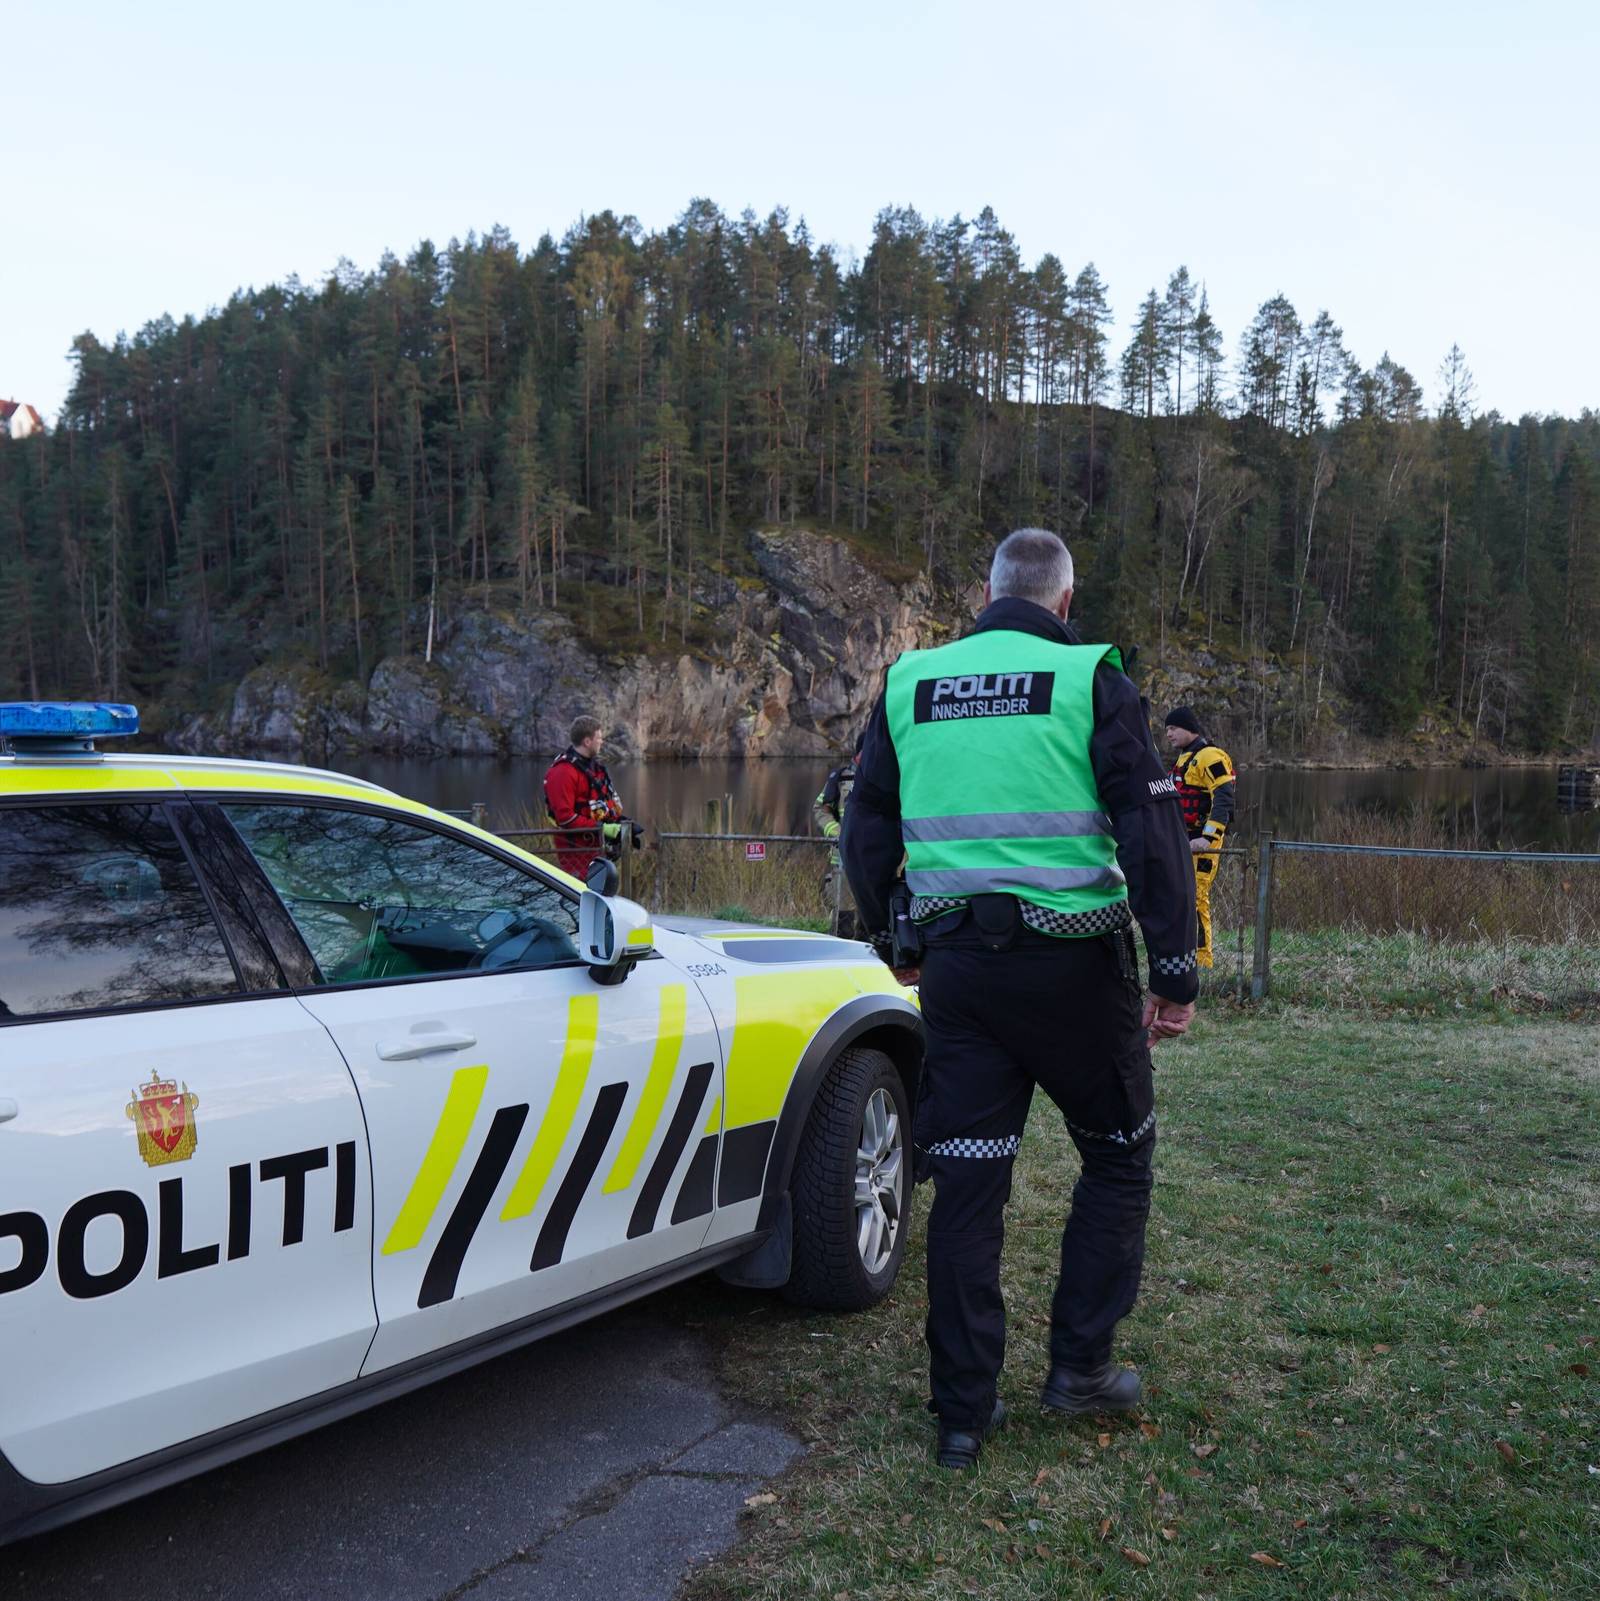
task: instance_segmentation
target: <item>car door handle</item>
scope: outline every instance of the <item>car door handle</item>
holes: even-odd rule
[[[7,1122],[16,1118],[19,1114],[19,1105],[14,1099],[6,1098],[0,1098],[0,1123]]]
[[[477,1044],[476,1036],[469,1033],[455,1033],[440,1031],[417,1032],[402,1040],[380,1043],[377,1047],[377,1056],[384,1061],[400,1061],[413,1060],[432,1054],[467,1049]]]

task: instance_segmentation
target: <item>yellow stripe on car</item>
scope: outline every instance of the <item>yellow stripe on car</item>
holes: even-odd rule
[[[598,1036],[599,997],[591,993],[570,997],[566,1043],[551,1099],[533,1144],[500,1216],[505,1222],[525,1217],[534,1209],[572,1127],[587,1082]]]
[[[676,1072],[687,1019],[687,986],[680,984],[664,985],[660,992],[660,1016],[651,1064],[640,1100],[612,1169],[603,1187],[603,1194],[630,1188],[657,1126]]]
[[[645,927],[629,931],[625,942],[628,947],[650,947],[653,943],[653,928]]]
[[[389,1255],[414,1248],[422,1240],[460,1158],[487,1085],[489,1070],[487,1064],[457,1070],[451,1080],[443,1109],[423,1159],[406,1198],[382,1248],[382,1254]]]
[[[43,794],[165,790],[178,787],[170,775],[158,769],[113,766],[51,767],[0,760],[0,794]]]
[[[715,1101],[702,1131],[703,1135],[713,1135],[719,1133],[721,1127],[723,1102],[720,1095]]]
[[[735,1025],[727,1062],[725,1124],[731,1128],[778,1118],[800,1059],[820,1025],[832,1012],[861,992],[853,970],[842,967],[824,968],[789,967],[783,970],[735,978]]]

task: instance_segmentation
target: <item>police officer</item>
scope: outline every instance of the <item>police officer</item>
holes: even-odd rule
[[[1177,754],[1171,769],[1193,855],[1196,879],[1197,959],[1201,968],[1214,965],[1210,896],[1227,828],[1235,813],[1236,772],[1228,754],[1204,733],[1196,712],[1189,706],[1178,706],[1165,717],[1165,736]]]
[[[822,837],[832,842],[828,868],[824,875],[821,888],[824,910],[831,916],[836,915],[833,932],[847,939],[857,938],[858,922],[854,903],[847,904],[848,894],[839,895],[835,905],[836,891],[844,889],[838,842],[863,743],[863,735],[857,734],[851,762],[829,771],[823,787],[814,800],[812,812],[813,826]]]
[[[1112,647],[1083,645],[1067,620],[1073,591],[1072,557],[1055,533],[1022,528],[998,546],[974,631],[956,642],[899,658],[869,724],[843,841],[844,862],[864,923],[882,952],[903,850],[912,919],[926,942],[919,970],[900,966],[902,982],[919,978],[927,1047],[914,1134],[917,1176],[936,1185],[927,1231],[929,1307],[926,1327],[940,1466],[967,1469],[1006,1414],[996,1395],[1005,1346],[999,1268],[1011,1171],[1036,1083],[1059,1107],[1083,1163],[1063,1237],[1044,1406],[1060,1413],[1131,1409],[1141,1397],[1139,1377],[1113,1360],[1113,1330],[1137,1298],[1152,1184],[1155,1117],[1149,1044],[1186,1031],[1197,991],[1192,870],[1174,787],[1154,751],[1138,695]],[[1146,939],[1150,995],[1142,995],[1130,925],[1136,915]],[[975,812],[974,793],[997,798]]]

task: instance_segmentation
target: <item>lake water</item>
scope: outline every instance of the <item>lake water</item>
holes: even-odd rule
[[[1400,815],[1422,805],[1452,837],[1475,834],[1486,847],[1600,852],[1600,812],[1563,816],[1556,801],[1555,768],[1468,769],[1349,771],[1247,770],[1240,777],[1240,823],[1230,838],[1242,844],[1264,829],[1281,838],[1318,838],[1318,819],[1332,808],[1363,807]],[[724,761],[607,763],[630,814],[654,828],[699,829],[708,800],[732,795],[736,832],[809,833],[811,804],[829,771],[827,762],[771,759],[741,763]],[[336,765],[422,801],[448,810],[486,803],[492,826],[544,826],[541,786],[547,759],[498,760],[482,758],[397,759],[347,758]],[[974,800],[992,806],[998,797],[987,783]]]

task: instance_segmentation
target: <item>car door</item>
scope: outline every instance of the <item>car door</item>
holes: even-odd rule
[[[375,1195],[374,1282],[380,1329],[364,1371],[379,1371],[677,1260],[702,1244],[712,1218],[723,1062],[715,1026],[698,989],[663,959],[641,960],[624,983],[601,986],[577,956],[576,896],[516,857],[417,816],[369,805],[232,802],[223,808],[293,919],[315,960],[318,983],[301,998],[337,1042],[356,1079],[371,1140]]]
[[[0,1451],[25,1478],[57,1484],[145,1455],[355,1379],[376,1327],[370,1283],[370,1184],[360,1107],[349,1072],[325,1031],[286,989],[270,950],[226,877],[202,888],[194,815],[180,801],[134,801],[0,806],[0,1373]]]

